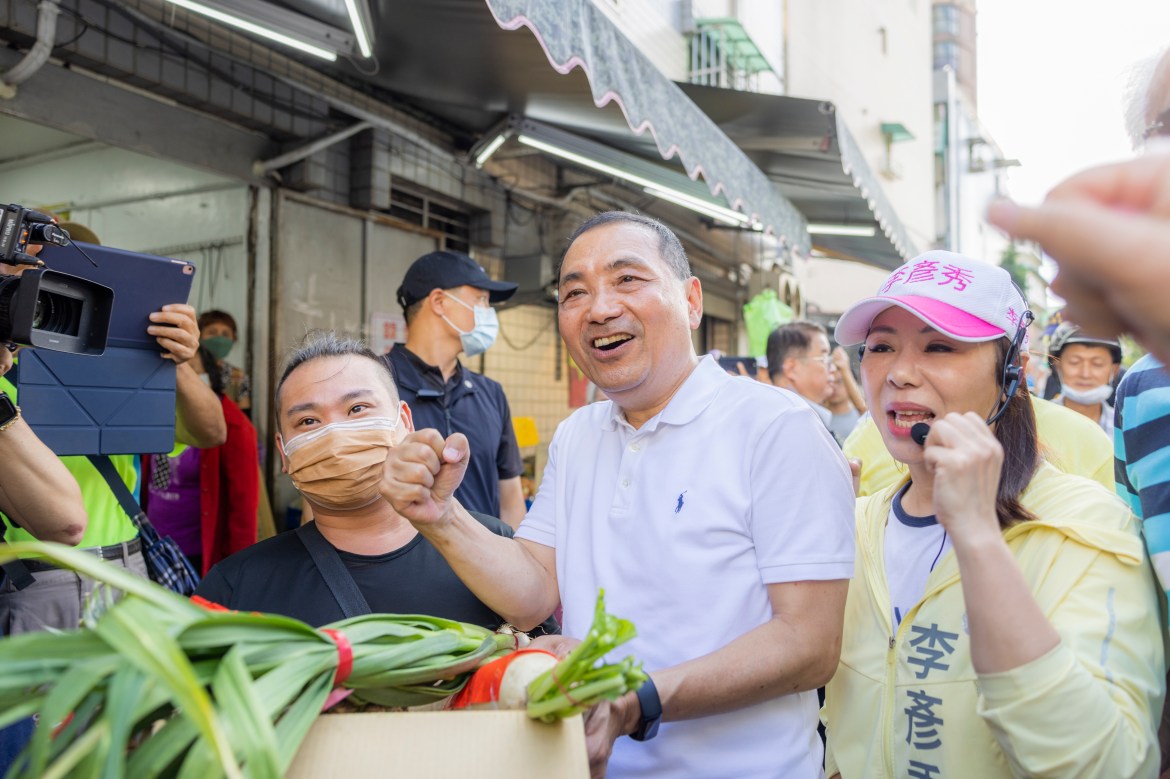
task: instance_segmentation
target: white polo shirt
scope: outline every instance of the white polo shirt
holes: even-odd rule
[[[849,579],[854,571],[854,501],[848,466],[826,428],[799,397],[789,392],[724,372],[713,359],[704,358],[662,411],[636,431],[611,401],[581,408],[560,425],[552,442],[540,492],[516,536],[554,548],[566,635],[580,637],[588,631],[598,590],[604,587],[609,612],[634,621],[639,635],[612,658],[633,654],[652,672],[714,652],[773,617],[766,585],[793,581]],[[700,777],[817,777],[822,776],[816,693],[788,695],[726,714],[663,724],[656,739],[642,743],[619,737],[609,764],[609,777]]]

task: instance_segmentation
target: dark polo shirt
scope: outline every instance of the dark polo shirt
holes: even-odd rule
[[[470,444],[470,462],[465,477],[454,495],[466,509],[498,518],[500,513],[499,481],[521,475],[523,467],[515,437],[508,403],[501,384],[465,368],[457,360],[455,373],[444,383],[439,368],[427,364],[400,343],[385,357],[393,372],[401,397],[411,408],[415,429],[434,428],[446,437],[456,432],[466,434]]]

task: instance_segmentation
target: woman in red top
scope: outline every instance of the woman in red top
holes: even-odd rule
[[[143,457],[143,506],[160,533],[173,537],[201,575],[218,561],[254,543],[257,537],[257,509],[259,498],[259,475],[256,431],[245,414],[224,392],[220,371],[205,369],[216,364],[215,358],[202,346],[191,362],[196,371],[205,377],[221,400],[228,431],[226,443],[218,447],[207,449],[187,448],[174,457],[167,455],[151,455]]]

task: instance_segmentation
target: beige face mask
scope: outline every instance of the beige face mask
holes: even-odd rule
[[[404,438],[399,429],[402,418],[372,417],[325,425],[282,442],[282,449],[287,460],[286,468],[296,488],[312,503],[325,509],[354,510],[366,507],[380,499],[379,489],[384,463],[390,449]]]

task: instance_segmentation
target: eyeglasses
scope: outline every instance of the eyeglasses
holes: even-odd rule
[[[796,359],[813,361],[819,363],[827,370],[831,370],[833,367],[832,354],[824,354],[826,355],[814,356],[805,356]]]

